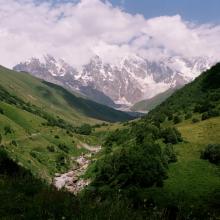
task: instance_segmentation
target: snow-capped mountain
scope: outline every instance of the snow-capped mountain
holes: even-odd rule
[[[33,58],[25,62],[20,63],[13,68],[17,71],[25,71],[45,80],[61,85],[71,90],[79,92],[100,103],[114,107],[122,105],[130,106],[141,100],[150,98],[171,88],[178,87],[183,85],[191,81],[203,71],[209,68],[213,63],[209,58],[199,57],[192,59],[186,59],[178,56],[157,61],[150,61],[135,55],[129,55],[120,59],[117,64],[104,63],[100,57],[96,56],[87,64],[83,66],[80,71],[79,71],[61,59],[56,59],[53,57],[48,55],[45,56],[43,61]]]

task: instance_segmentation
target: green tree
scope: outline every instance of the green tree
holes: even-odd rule
[[[96,177],[93,184],[100,186],[107,185],[114,188],[127,189],[131,187],[137,187],[146,188],[156,184],[157,185],[161,185],[163,181],[166,176],[166,169],[164,165],[162,156],[160,146],[152,142],[146,143],[146,142],[141,145],[135,144],[129,147],[125,147],[110,154],[99,160],[96,165],[96,171],[97,169]]]
[[[77,128],[76,131],[78,133],[84,135],[90,135],[92,131],[92,129],[91,125],[87,124],[83,124],[83,125]]]
[[[166,163],[172,163],[177,161],[177,157],[172,144],[167,144],[165,148],[164,149],[163,153],[166,161],[168,162]]]
[[[173,120],[174,124],[177,124],[181,122],[182,120],[180,116],[176,115],[177,116],[174,116]]]
[[[220,144],[209,144],[205,149],[205,150],[201,152],[201,158],[207,160],[208,160],[212,163],[216,164],[220,164]]]
[[[168,127],[170,128],[165,128],[167,129],[162,130],[161,135],[164,140],[164,143],[177,144],[177,143],[182,141],[182,138],[180,132],[175,128],[174,128]]]

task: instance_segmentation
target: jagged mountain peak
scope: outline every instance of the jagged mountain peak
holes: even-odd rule
[[[189,59],[179,56],[165,58],[158,61],[153,61],[145,59],[135,54],[128,54],[120,59],[114,64],[104,62],[100,56],[96,55],[86,64],[78,70],[64,61],[63,59],[57,59],[50,55],[44,56],[43,60],[32,58],[26,62],[20,63],[13,68],[18,71],[24,71],[29,72],[36,76],[48,81],[61,85],[69,89],[80,92],[85,95],[94,100],[111,106],[124,105],[129,106],[144,99],[152,97],[171,88],[179,87],[191,81],[203,71],[209,68],[213,63],[212,59],[205,57],[197,57]]]

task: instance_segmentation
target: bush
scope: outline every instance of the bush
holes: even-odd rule
[[[164,143],[169,144],[167,143],[173,144],[177,144],[177,143],[182,141],[182,138],[180,133],[176,128],[172,128],[171,127],[167,128],[163,130],[162,129],[161,136],[164,140]]]
[[[52,144],[51,146],[47,146],[47,150],[50,152],[55,152],[55,148]]]
[[[30,154],[33,158],[37,158],[37,156],[36,152],[32,151],[31,150]]]
[[[69,160],[67,156],[65,154],[61,153],[62,154],[57,155],[56,159],[56,163],[57,169],[61,170],[63,168],[67,168],[68,166]]]
[[[189,114],[188,112],[185,116],[185,120],[192,118],[192,113],[190,112]]]
[[[219,116],[219,111],[216,109],[213,109],[209,110],[209,111],[202,114],[202,120],[206,120],[210,118]]]
[[[5,135],[13,133],[13,129],[9,126],[6,126],[4,127]]]
[[[166,168],[164,167],[160,146],[156,144],[151,142],[147,143],[146,142],[141,145],[138,144],[123,148],[108,155],[98,161],[96,165],[96,176],[93,185],[98,186],[102,186],[107,185],[113,188],[120,189],[128,189],[131,187],[136,187],[145,188],[150,187],[154,185],[162,185],[163,181],[166,177]]]
[[[127,129],[125,129],[121,130],[117,129],[113,132],[110,132],[106,138],[104,143],[104,147],[109,148],[111,148],[114,144],[119,145],[123,144],[126,140],[129,134],[129,130]]]
[[[58,139],[61,138],[57,135],[55,135],[54,138]]]
[[[220,144],[209,144],[205,149],[205,150],[201,152],[201,158],[206,160],[210,160],[208,161],[215,164],[220,164]]]
[[[159,113],[161,114],[157,114],[155,115],[153,120],[155,121],[153,122],[159,123],[163,123],[166,119],[166,115],[163,113]]]
[[[4,111],[1,107],[0,110],[0,114],[4,114]]]
[[[12,145],[17,146],[17,142],[14,140],[12,140],[11,143]]]
[[[76,133],[84,135],[90,135],[92,131],[92,129],[91,125],[87,124],[83,124],[83,125],[77,128],[76,129]]]
[[[160,131],[158,127],[154,125],[142,122],[143,123],[138,123],[132,126],[131,134],[129,135],[134,135],[137,143],[141,144],[144,140],[145,139],[151,139],[155,140],[160,138]],[[125,140],[127,139],[125,136]]]
[[[193,118],[192,121],[192,123],[196,123],[200,121],[198,118]]]
[[[174,151],[173,145],[171,144],[167,144],[166,147],[165,147],[163,152],[165,160],[168,162],[166,163],[170,163],[177,162],[177,157],[175,152]]]
[[[177,124],[181,122],[182,120],[180,116],[174,116],[173,122],[175,123],[173,124]]]
[[[206,120],[210,118],[209,114],[207,113],[209,112],[206,112],[202,114],[202,118],[200,119],[205,120]]]
[[[59,144],[58,147],[59,149],[67,153],[69,153],[69,147],[68,147],[64,144]]]

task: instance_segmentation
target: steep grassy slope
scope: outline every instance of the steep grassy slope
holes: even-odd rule
[[[177,155],[177,162],[169,165],[168,178],[165,182],[163,188],[159,188],[149,189],[147,195],[151,195],[159,206],[165,206],[176,207],[176,211],[181,211],[184,218],[194,216],[199,219],[203,216],[205,220],[210,217],[208,213],[212,212],[212,217],[220,216],[219,210],[220,186],[220,173],[219,166],[212,164],[205,160],[201,159],[201,152],[210,144],[220,144],[220,67],[219,63],[207,71],[203,73],[194,81],[176,92],[169,98],[153,110],[145,117],[141,121],[155,124],[163,129],[165,127],[175,126],[181,133],[184,141],[174,146],[174,149]]]
[[[1,148],[4,148],[11,158],[25,168],[31,171],[34,175],[50,181],[55,172],[60,172],[69,168],[75,162],[71,160],[71,157],[77,156],[86,151],[85,149],[81,149],[77,146],[80,140],[80,135],[75,134],[59,127],[47,125],[47,121],[43,118],[39,116],[18,108],[14,106],[0,101],[0,107],[3,112],[0,116]],[[65,148],[61,147],[65,144]]]
[[[152,98],[145,100],[139,102],[132,106],[131,109],[133,111],[145,111],[147,112],[153,109],[157,106],[159,105],[169,97],[177,90],[175,89],[170,89],[166,91],[157,95]]]
[[[166,116],[172,120],[172,116],[178,116],[178,117],[182,116],[182,119],[188,115],[193,113],[204,114],[204,119],[209,117],[218,116],[220,112],[220,63],[214,66],[209,70],[203,73],[191,83],[187,85],[181,89],[176,92],[164,102],[149,113],[147,118],[154,117],[157,115],[162,114]]]
[[[22,167],[31,171],[31,173],[50,182],[56,172],[64,172],[75,164],[74,158],[87,150],[79,146],[82,142],[90,144],[98,144],[99,142],[96,137],[77,134],[78,126],[83,123],[100,123],[99,119],[107,120],[111,121],[124,120],[132,118],[126,114],[85,99],[76,96],[61,87],[42,81],[25,73],[17,73],[1,67],[0,70],[0,145],[8,154],[12,160],[17,162]]]
[[[16,96],[41,108],[54,115],[58,115],[62,118],[75,123],[89,122],[94,123],[96,120],[95,119],[114,122],[117,121],[124,121],[133,118],[127,114],[110,108],[88,100],[84,99],[73,94],[59,86],[49,83],[45,82],[34,77],[26,73],[19,73],[0,67],[0,85],[7,91],[11,94]]]
[[[184,121],[177,126],[183,137],[184,141],[183,143],[175,145],[174,149],[177,155],[177,162],[169,165],[168,178],[165,182],[163,188],[157,188],[149,189],[147,194],[152,196],[157,204],[163,207],[176,207],[181,211],[183,216],[190,216],[190,212],[199,219],[202,215],[207,220],[209,212],[216,217],[220,215],[218,208],[219,207],[220,189],[220,172],[219,167],[207,161],[200,158],[201,152],[209,144],[213,144],[220,143],[220,116],[193,124],[192,124],[191,120]]]

